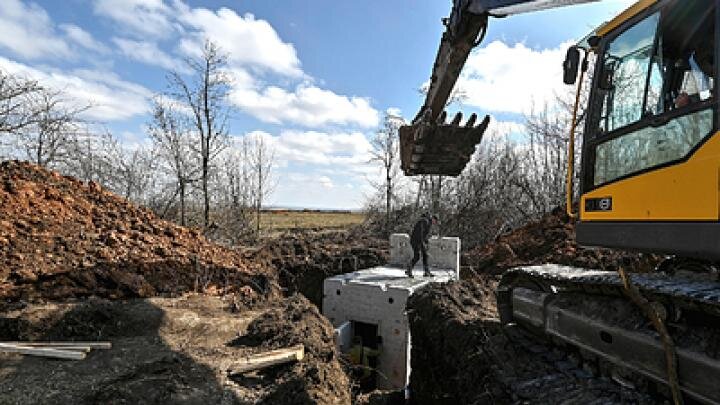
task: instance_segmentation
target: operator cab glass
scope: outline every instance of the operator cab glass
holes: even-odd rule
[[[644,15],[602,40],[596,70],[596,92],[592,98],[585,139],[589,159],[586,159],[583,186],[585,191],[656,168],[683,161],[715,130],[715,47],[716,3],[712,0],[678,0],[661,3],[665,6],[652,8]]]

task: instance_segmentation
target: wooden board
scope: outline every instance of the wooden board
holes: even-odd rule
[[[69,341],[65,342],[49,341],[45,342],[39,341],[28,342],[18,341],[8,341],[4,342],[0,342],[0,344],[13,345],[17,345],[29,347],[42,347],[53,348],[76,347],[88,347],[92,349],[111,349],[112,345],[111,342],[93,342]]]
[[[55,358],[77,360],[83,360],[87,355],[83,352],[71,350],[64,350],[57,348],[47,348],[13,345],[5,343],[0,343],[0,352],[11,353],[16,353],[26,355],[30,355]]]
[[[304,345],[298,345],[288,348],[280,349],[252,355],[246,357],[233,364],[227,371],[231,374],[236,374],[260,369],[280,364],[303,360],[304,354]]]

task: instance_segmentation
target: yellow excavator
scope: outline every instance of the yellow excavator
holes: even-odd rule
[[[720,156],[718,60],[720,53],[720,0],[641,0],[569,49],[563,67],[565,84],[577,84],[576,117],[584,84],[590,82],[583,130],[578,213],[572,212],[576,116],[573,120],[568,153],[567,210],[576,219],[576,239],[579,245],[653,253],[667,257],[652,274],[639,274],[628,268],[615,272],[548,265],[514,268],[504,274],[498,288],[498,307],[502,323],[574,351],[586,362],[596,365],[619,383],[650,391],[678,403],[720,404],[720,284],[718,280],[720,257]],[[491,18],[585,2],[580,0],[455,0],[436,59],[425,102],[411,125],[400,128],[401,166],[406,175],[458,176],[469,162],[491,119],[478,120],[474,113],[463,126],[460,112],[449,123],[443,110],[471,50],[481,42]],[[585,77],[592,61],[591,80]]]

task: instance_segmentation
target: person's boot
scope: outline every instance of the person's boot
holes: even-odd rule
[[[427,267],[426,269],[425,267],[423,276],[426,277],[434,277],[433,273],[431,273]]]
[[[410,278],[414,278],[412,271],[412,268],[408,268],[405,272],[406,276]]]

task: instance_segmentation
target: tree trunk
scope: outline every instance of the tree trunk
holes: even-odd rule
[[[185,216],[186,210],[185,203],[186,191],[185,189],[186,185],[184,180],[180,180],[179,186],[180,202],[181,225],[186,227],[186,214]]]

